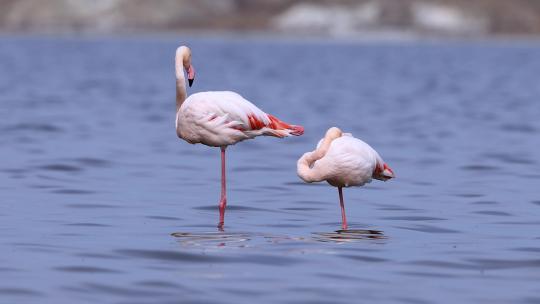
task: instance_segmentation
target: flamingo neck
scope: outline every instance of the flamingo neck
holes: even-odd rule
[[[178,112],[181,106],[185,100],[186,98],[187,93],[186,92],[185,80],[183,79],[177,79],[176,84],[176,111]]]
[[[182,104],[185,100],[187,96],[186,89],[186,83],[184,74],[183,69],[183,56],[178,56],[177,54],[175,62],[176,76],[176,111],[178,112]]]
[[[321,181],[325,179],[326,172],[321,171],[320,168],[314,168],[314,163],[319,160],[325,156],[333,140],[341,136],[341,130],[337,129],[328,132],[322,142],[317,149],[311,152],[305,153],[299,160],[297,164],[297,168],[298,174],[304,181],[309,182],[316,182]]]
[[[297,166],[297,173],[300,178],[309,183],[314,182],[318,182],[324,180],[324,177],[321,171],[316,168],[313,168],[313,164],[322,157],[315,151],[312,152],[308,152],[303,155],[298,161]]]

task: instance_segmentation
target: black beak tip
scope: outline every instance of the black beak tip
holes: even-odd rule
[[[188,79],[189,88],[190,87],[191,87],[193,83],[194,79]]]

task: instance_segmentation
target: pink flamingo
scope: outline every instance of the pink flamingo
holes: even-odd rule
[[[293,135],[298,136],[303,134],[304,130],[301,126],[290,125],[261,110],[237,93],[228,91],[214,91],[195,93],[186,98],[186,88],[183,68],[186,71],[190,88],[194,80],[195,71],[191,63],[191,50],[185,46],[180,46],[176,51],[175,61],[176,79],[176,132],[179,137],[192,144],[200,143],[209,146],[221,148],[221,198],[219,202],[219,208],[220,216],[218,228],[222,229],[224,224],[224,215],[227,202],[226,191],[225,151],[227,146],[236,144],[241,141],[263,135],[282,138]]]
[[[346,230],[347,226],[342,189],[343,187],[358,186],[371,182],[372,178],[384,181],[395,177],[391,168],[386,164],[375,150],[366,143],[348,133],[344,133],[336,127],[332,127],[326,133],[325,137],[319,141],[316,150],[304,154],[297,162],[297,172],[300,178],[308,183],[324,181],[325,180],[331,185],[338,188],[342,217],[342,229]]]

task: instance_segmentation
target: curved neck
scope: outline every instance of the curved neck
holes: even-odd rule
[[[186,83],[183,68],[182,58],[177,57],[176,60],[175,64],[176,74],[176,111],[178,112],[182,104],[185,100],[187,96],[186,89]]]
[[[313,168],[314,163],[319,160],[325,156],[333,140],[338,138],[334,135],[327,134],[320,145],[315,151],[306,153],[298,160],[297,167],[297,173],[304,181],[309,182],[317,182],[326,179],[326,172],[322,171],[321,172],[321,168]]]
[[[312,168],[313,164],[322,157],[315,151],[312,152],[308,152],[303,155],[298,161],[297,166],[297,173],[300,178],[306,182],[310,183],[313,182],[318,182],[324,180],[323,172],[319,170]]]

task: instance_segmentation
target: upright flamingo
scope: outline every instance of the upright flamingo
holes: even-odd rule
[[[225,91],[214,91],[195,93],[186,98],[186,88],[183,68],[186,71],[190,88],[194,80],[195,71],[191,63],[191,50],[185,46],[180,46],[176,51],[175,61],[176,81],[176,132],[179,137],[192,144],[201,143],[208,146],[221,147],[221,198],[219,204],[220,215],[218,228],[222,229],[224,224],[224,215],[227,201],[226,191],[225,151],[227,146],[262,135],[282,138],[293,135],[298,136],[302,135],[304,131],[303,127],[288,124],[271,115],[264,112],[235,92]]]
[[[322,181],[326,180],[329,184],[338,188],[342,215],[342,229],[346,230],[347,226],[342,189],[343,187],[358,186],[371,182],[372,178],[384,181],[395,177],[391,168],[386,164],[375,150],[366,143],[348,133],[344,133],[336,127],[332,127],[326,133],[325,137],[319,141],[317,148],[314,151],[305,153],[297,162],[297,172],[300,178],[309,183]]]

